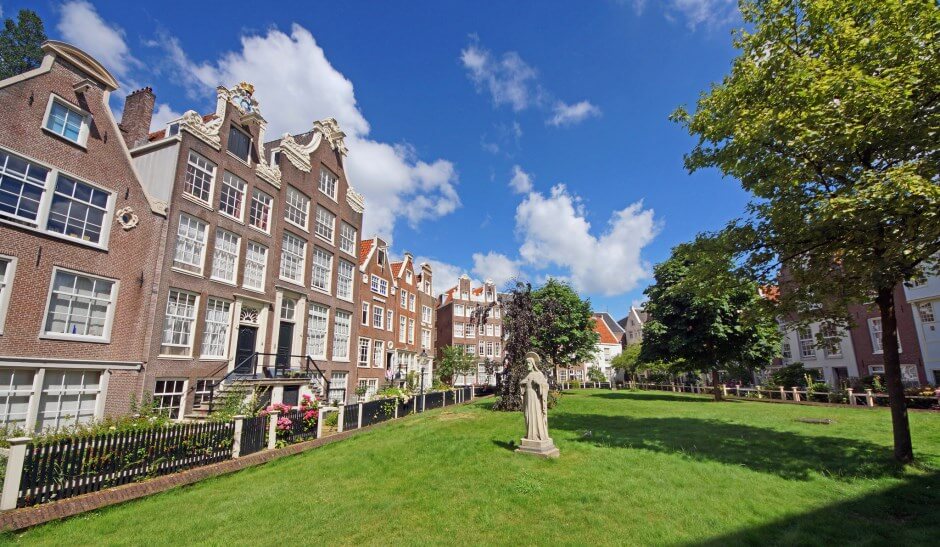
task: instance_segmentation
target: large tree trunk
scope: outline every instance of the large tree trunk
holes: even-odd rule
[[[882,325],[882,344],[885,374],[885,382],[889,398],[892,420],[894,443],[894,455],[896,460],[902,463],[911,463],[914,458],[904,391],[901,375],[894,292],[893,287],[879,289],[876,301],[880,310]]]
[[[716,369],[711,371],[712,377],[713,391],[716,402],[723,400],[723,393],[720,384],[720,372]]]

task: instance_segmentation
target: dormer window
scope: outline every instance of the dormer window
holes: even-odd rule
[[[180,130],[180,126],[179,122],[174,122],[176,123],[173,123],[168,126],[167,135],[168,137],[172,137],[178,135]]]
[[[378,252],[377,261],[378,265],[384,267],[386,259],[385,252],[384,250],[379,250]]]
[[[251,136],[233,125],[231,125],[228,141],[228,151],[243,161],[249,162],[251,145]]]
[[[49,101],[43,127],[54,134],[84,147],[87,141],[89,122],[91,118],[90,114],[70,105],[58,97],[53,95]]]

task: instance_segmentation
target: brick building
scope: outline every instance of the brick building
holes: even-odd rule
[[[152,393],[159,407],[178,417],[205,410],[208,399],[235,379],[272,389],[275,398],[292,404],[308,386],[324,391],[331,400],[346,400],[353,367],[353,343],[357,336],[355,267],[364,207],[362,198],[349,186],[344,173],[345,137],[332,118],[314,123],[312,131],[265,143],[265,122],[251,86],[243,83],[230,90],[219,86],[215,112],[203,116],[191,110],[161,130],[133,140],[131,154],[145,188],[168,207],[168,226],[159,266],[163,274],[155,295],[153,330],[141,393]],[[149,122],[154,102],[151,91],[144,90],[128,97],[125,111]]]
[[[455,377],[455,385],[484,384],[495,385],[496,379],[494,375],[488,374],[484,365],[487,360],[497,363],[501,369],[504,358],[503,343],[502,297],[497,291],[494,283],[488,280],[481,286],[473,288],[469,276],[463,275],[458,280],[458,284],[440,295],[437,308],[437,333],[436,350],[439,356],[443,346],[462,346],[468,354],[476,357],[478,365],[475,377]]]
[[[0,82],[0,104],[4,113],[0,126],[0,424],[29,430],[58,427],[128,412],[151,336],[149,318],[153,315],[151,289],[159,280],[155,265],[165,227],[164,207],[141,187],[125,143],[127,126],[117,124],[108,105],[110,93],[117,89],[117,81],[101,64],[79,49],[61,42],[49,41],[41,46],[45,55],[39,67]]]

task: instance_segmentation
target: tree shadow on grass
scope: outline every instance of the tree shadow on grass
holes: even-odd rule
[[[858,478],[872,478],[900,475],[903,469],[893,461],[891,448],[859,440],[830,437],[801,435],[796,433],[695,418],[638,418],[584,414],[559,413],[551,415],[550,428],[582,433],[574,442],[585,442],[600,446],[638,449],[664,453],[682,454],[692,459],[704,461],[713,461],[739,466],[791,480],[808,480],[813,472],[846,481]]]
[[[727,545],[847,545],[857,544],[876,545],[898,545],[935,544],[940,533],[940,473],[932,473],[884,490],[780,520],[692,543],[703,547],[723,547]]]
[[[714,397],[707,394],[703,394],[699,396],[676,394],[672,395],[649,393],[613,392],[608,393],[596,393],[589,396],[607,399],[620,400],[655,401],[680,402],[686,402],[705,403],[714,401]],[[725,400],[721,402],[739,402],[737,401]]]

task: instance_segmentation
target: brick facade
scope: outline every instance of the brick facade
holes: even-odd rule
[[[478,363],[476,376],[470,377],[455,377],[455,385],[484,384],[495,384],[495,376],[487,373],[483,364],[488,360],[499,364],[500,370],[504,359],[503,342],[503,308],[500,296],[493,281],[485,281],[482,286],[473,287],[470,278],[465,275],[458,278],[458,284],[440,295],[437,308],[437,339],[435,347],[439,356],[445,346],[463,346],[468,354],[476,356]]]

